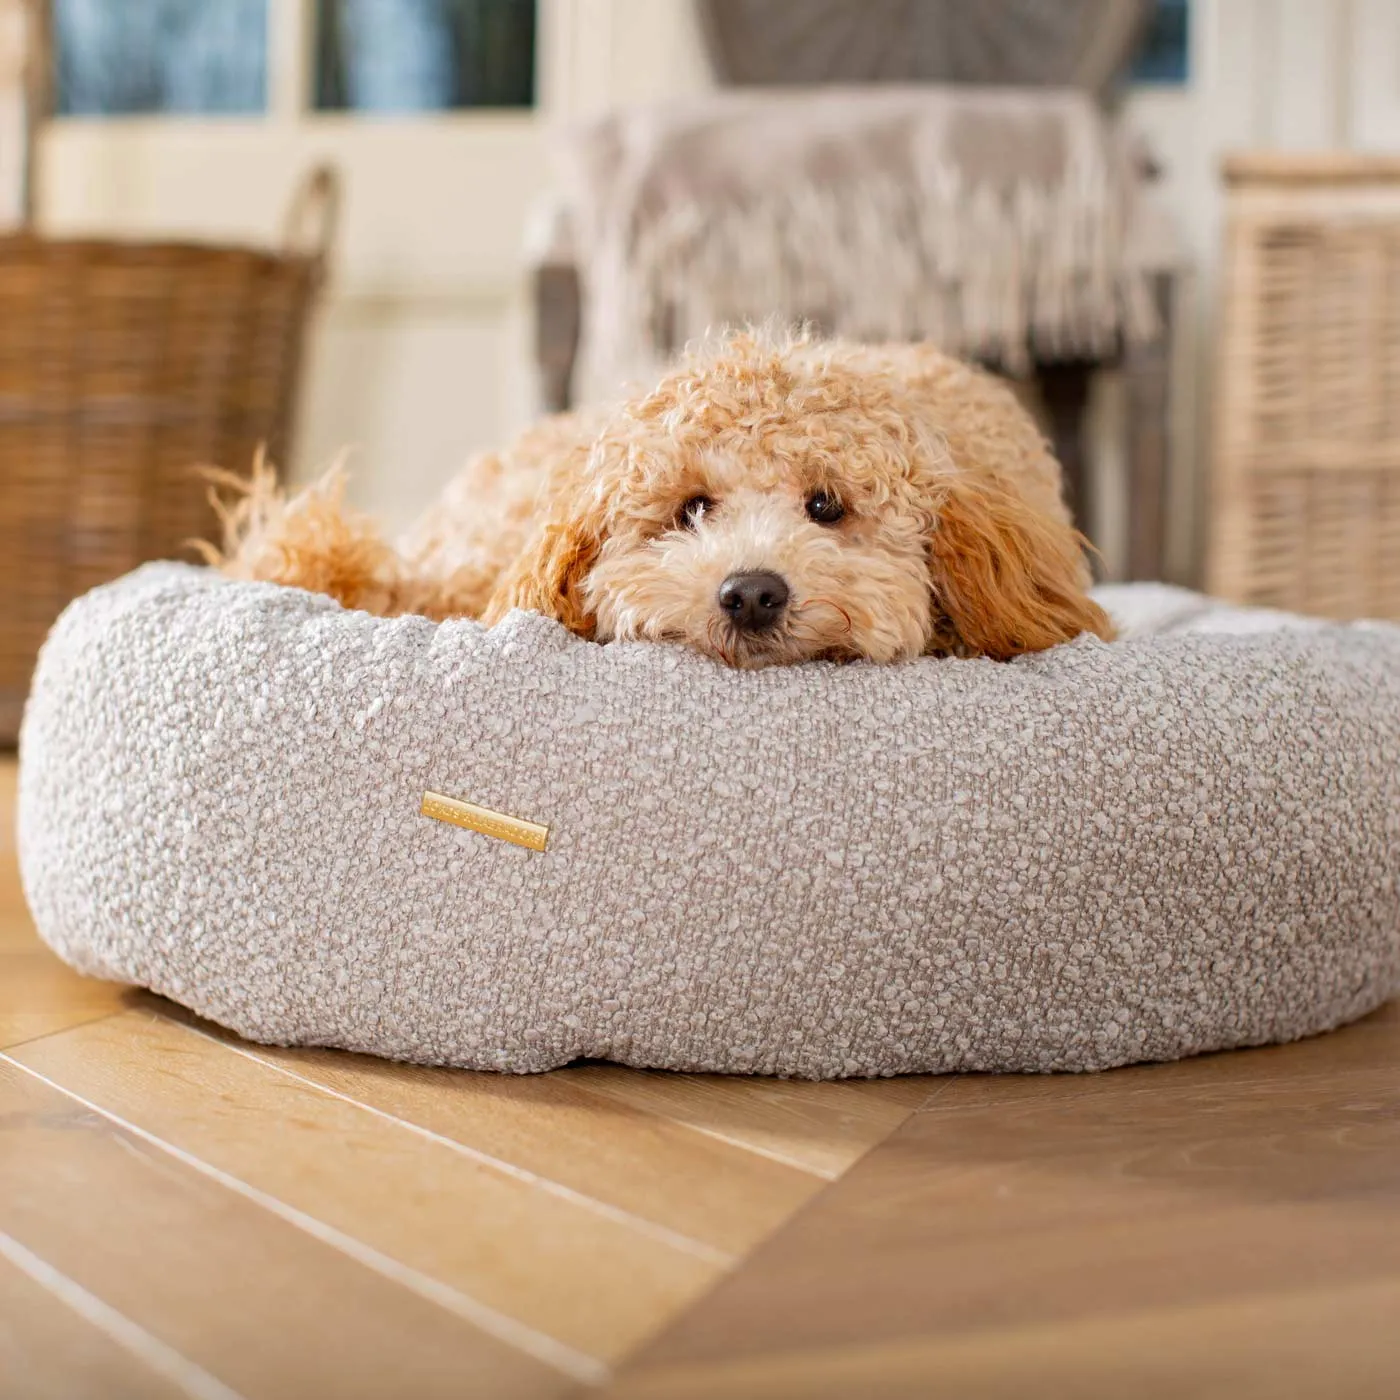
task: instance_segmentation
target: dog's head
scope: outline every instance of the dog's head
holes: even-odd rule
[[[1003,658],[1051,646],[1087,630],[1108,636],[1108,620],[1086,596],[1081,540],[1054,505],[1038,509],[1017,485],[1018,454],[1045,453],[1038,434],[1012,396],[985,376],[935,357],[955,381],[940,422],[935,388],[900,371],[896,355],[800,339],[775,345],[746,334],[699,353],[606,423],[583,467],[552,481],[540,524],[525,551],[502,579],[486,615],[490,621],[514,606],[541,611],[588,637],[682,642],[735,666],[756,667],[822,657],[890,661],[933,652]]]

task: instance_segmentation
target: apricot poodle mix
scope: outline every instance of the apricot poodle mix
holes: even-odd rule
[[[858,657],[885,662],[927,654],[1004,658],[1047,648],[1087,631],[1108,638],[1110,622],[1090,598],[1081,540],[1061,503],[1059,470],[1034,423],[1003,384],[926,346],[868,347],[799,337],[779,342],[743,333],[693,353],[650,391],[609,412],[549,418],[506,451],[477,458],[397,548],[381,538],[372,521],[344,508],[338,472],[287,500],[265,469],[226,516],[225,550],[211,555],[229,575],[322,590],[352,609],[498,621],[511,608],[534,609],[588,638],[677,641],[739,667]]]

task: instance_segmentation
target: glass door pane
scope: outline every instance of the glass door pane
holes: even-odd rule
[[[317,0],[317,50],[316,95],[318,109],[387,113],[431,112],[478,107],[528,107],[534,103],[535,0]]]
[[[53,0],[56,108],[59,114],[93,116],[163,113],[214,114],[262,113],[267,103],[267,0]]]
[[[1190,17],[1189,0],[1157,0],[1132,74],[1133,81],[1141,83],[1178,85],[1187,83],[1189,75],[1189,39]]]

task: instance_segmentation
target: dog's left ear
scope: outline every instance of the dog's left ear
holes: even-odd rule
[[[1088,597],[1083,537],[1073,527],[1037,511],[1015,493],[989,483],[955,479],[948,481],[929,542],[930,573],[936,608],[944,614],[941,627],[937,623],[929,649],[1005,660],[1022,653],[1044,650],[1089,631],[1107,641],[1113,638],[1113,627],[1104,611]]]
[[[513,608],[530,610],[558,620],[572,632],[591,639],[596,629],[596,619],[581,599],[581,586],[602,547],[602,531],[590,517],[581,513],[570,515],[556,514],[538,525],[521,553],[501,577],[483,612],[482,621],[490,626]]]
[[[593,637],[598,621],[582,600],[582,587],[602,548],[605,534],[601,508],[579,482],[562,470],[550,485],[551,507],[526,539],[524,548],[502,573],[482,612],[482,623],[497,623],[514,607],[549,616],[581,637]]]

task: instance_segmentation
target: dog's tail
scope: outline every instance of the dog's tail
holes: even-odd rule
[[[203,469],[210,486],[210,500],[221,525],[222,542],[192,541],[190,546],[211,566],[233,579],[273,582],[326,594],[346,607],[384,615],[398,611],[403,571],[398,553],[382,537],[373,519],[347,506],[344,498],[347,478],[342,462],[334,465],[314,483],[289,496],[263,452],[259,450],[249,477],[211,468]]]

